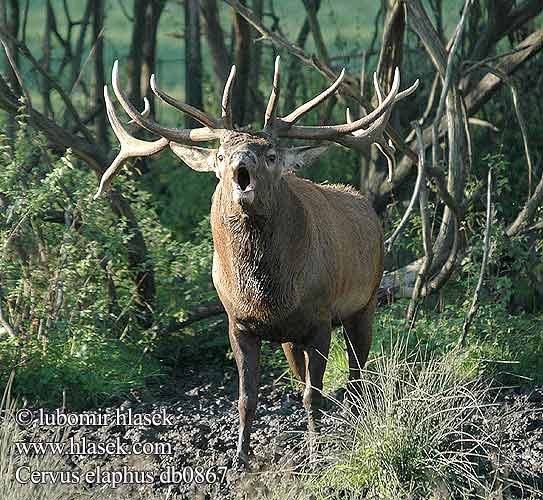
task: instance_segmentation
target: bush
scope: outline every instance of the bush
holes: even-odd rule
[[[498,477],[493,465],[493,456],[499,448],[495,438],[482,417],[486,408],[492,401],[492,392],[488,386],[466,375],[463,364],[464,355],[454,350],[442,357],[423,350],[410,351],[404,342],[396,342],[391,350],[372,360],[363,372],[361,393],[344,406],[344,412],[327,431],[317,438],[320,446],[313,461],[319,464],[317,474],[308,476],[308,480],[318,498],[435,498],[444,495],[460,498],[474,497],[488,498],[496,484],[507,479]]]
[[[136,302],[134,276],[137,269],[130,265],[127,244],[133,236],[124,218],[115,216],[106,197],[93,201],[97,185],[97,177],[69,153],[60,157],[49,149],[44,139],[26,126],[25,115],[18,116],[17,134],[14,141],[1,136],[2,150],[0,157],[0,298],[4,319],[16,329],[14,336],[0,326],[0,383],[5,382],[12,368],[17,370],[13,391],[36,405],[57,406],[64,401],[73,409],[87,408],[125,398],[135,391],[140,393],[169,368],[158,358],[171,355],[176,350],[161,347],[160,329],[172,317],[183,318],[186,310],[215,296],[210,277],[212,252],[208,218],[194,232],[194,242],[178,243],[160,223],[149,194],[139,189],[129,175],[120,176],[117,186],[131,207],[142,230],[148,249],[148,260],[142,266],[153,266],[157,285],[156,303],[150,314],[152,321],[148,326],[140,321],[142,306]]]

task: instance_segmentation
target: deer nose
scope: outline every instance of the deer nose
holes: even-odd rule
[[[256,164],[255,159],[251,153],[245,151],[241,151],[235,153],[232,158],[231,162],[232,168],[233,166],[234,171],[242,167],[249,168],[253,167]]]

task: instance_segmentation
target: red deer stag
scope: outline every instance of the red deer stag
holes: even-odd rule
[[[357,120],[334,126],[300,126],[295,122],[336,92],[343,78],[344,71],[329,88],[285,117],[277,117],[280,73],[277,57],[272,90],[265,114],[265,127],[259,132],[235,129],[232,123],[230,95],[235,74],[234,66],[224,88],[221,118],[217,119],[168,95],[157,87],[154,75],[150,78],[152,90],[162,100],[197,120],[203,127],[192,129],[167,128],[139,113],[120,86],[116,61],[112,73],[113,89],[123,108],[135,123],[161,138],[151,142],[134,138],[125,129],[116,115],[106,87],[104,91],[108,117],[121,146],[119,153],[102,178],[97,196],[108,187],[125,159],[152,155],[168,147],[191,168],[197,171],[213,171],[219,180],[212,200],[211,219],[214,248],[212,277],[215,287],[228,315],[230,340],[239,372],[239,436],[237,455],[242,464],[247,464],[251,427],[255,414],[259,381],[259,356],[261,340],[280,341],[293,374],[305,384],[303,401],[308,414],[310,432],[316,429],[323,377],[330,343],[332,319],[340,319],[344,327],[349,359],[351,388],[355,388],[370,347],[377,291],[383,272],[383,235],[378,218],[366,199],[353,189],[342,185],[319,185],[295,176],[292,171],[311,163],[327,149],[326,141],[357,149],[374,142],[388,159],[390,176],[394,159],[392,145],[385,140],[384,131],[395,103],[414,92],[419,82],[399,93],[400,80],[397,68],[390,93],[384,98],[376,78],[374,83],[379,105],[374,111]],[[277,143],[280,138],[317,140],[318,146],[282,147]],[[204,149],[189,144],[214,139],[221,141],[218,149]]]

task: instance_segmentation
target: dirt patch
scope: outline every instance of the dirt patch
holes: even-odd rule
[[[275,373],[268,373],[261,387],[257,415],[252,438],[254,456],[250,473],[237,471],[233,466],[237,437],[238,416],[237,409],[237,375],[233,369],[202,373],[193,371],[175,387],[175,395],[153,403],[126,401],[118,407],[96,410],[112,416],[117,412],[160,416],[166,414],[172,418],[172,426],[138,425],[133,426],[113,425],[72,427],[67,435],[79,440],[84,436],[88,442],[111,442],[116,440],[123,445],[132,446],[136,443],[166,443],[172,446],[172,455],[73,455],[66,457],[67,465],[84,473],[99,468],[103,471],[118,471],[124,468],[134,471],[151,471],[154,479],[146,484],[123,485],[119,490],[134,495],[148,495],[159,492],[161,498],[170,498],[174,493],[183,498],[203,498],[224,499],[235,498],[240,489],[247,489],[257,473],[273,470],[283,466],[285,458],[295,449],[303,448],[306,443],[306,418],[300,394],[285,384],[273,384]],[[488,413],[483,416],[496,431],[501,447],[501,453],[513,466],[503,467],[500,455],[495,458],[501,474],[539,487],[543,487],[543,386],[531,391],[512,391],[501,396],[499,405],[488,409]],[[44,441],[51,440],[52,430],[35,425],[28,428],[27,439]],[[212,471],[213,485],[198,485],[185,482],[194,477],[197,466],[199,471]],[[165,484],[159,474],[167,470],[185,473],[185,477],[177,484]],[[322,425],[332,425],[331,416],[337,410],[329,409]],[[516,494],[522,498],[522,490],[517,490]]]

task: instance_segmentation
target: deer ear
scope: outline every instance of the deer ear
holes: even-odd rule
[[[202,172],[215,171],[215,167],[216,149],[201,148],[199,147],[182,145],[174,142],[169,143],[171,150],[191,168],[194,170]]]
[[[287,169],[296,170],[310,165],[329,148],[328,143],[327,145],[294,147],[288,148],[281,148],[283,163],[283,168]]]

